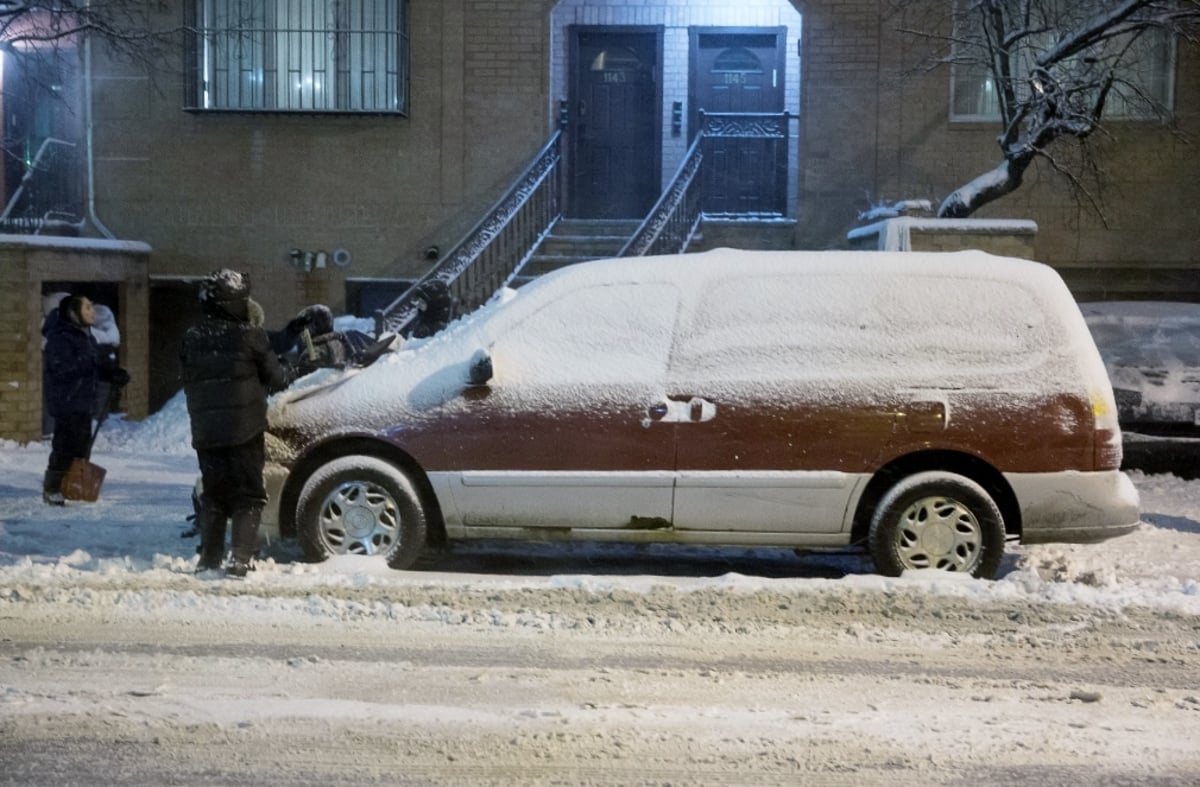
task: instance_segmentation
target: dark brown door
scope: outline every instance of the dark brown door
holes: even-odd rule
[[[656,31],[599,31],[574,28],[572,40],[572,84],[568,129],[572,145],[572,194],[570,214],[585,218],[643,218],[658,197],[660,164],[658,139],[659,97],[657,73],[660,34]]]
[[[693,58],[690,135],[693,139],[700,129],[702,111],[707,116],[709,132],[704,151],[704,209],[706,213],[782,215],[786,209],[787,123],[779,118],[784,109],[784,28],[750,29],[692,28],[691,39]]]

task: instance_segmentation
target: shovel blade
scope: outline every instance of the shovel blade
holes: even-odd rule
[[[94,502],[98,499],[101,486],[106,474],[106,469],[85,459],[78,458],[73,461],[64,478],[61,489],[64,498],[77,501]]]

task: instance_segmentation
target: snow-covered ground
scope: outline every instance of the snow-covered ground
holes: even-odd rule
[[[787,551],[479,544],[457,549],[423,572],[393,572],[371,558],[304,564],[292,544],[271,544],[267,559],[244,582],[193,577],[195,539],[183,538],[196,468],[181,398],[141,424],[114,420],[102,430],[93,459],[109,470],[99,502],[52,509],[39,499],[47,445],[0,443],[0,784],[97,783],[152,784],[402,783],[409,784],[1193,784],[1200,778],[1200,482],[1134,473],[1144,525],[1132,534],[1097,545],[1013,546],[994,582],[925,572],[890,580],[873,575],[865,558],[848,555],[793,555]]]

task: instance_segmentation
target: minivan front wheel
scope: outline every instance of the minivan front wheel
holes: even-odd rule
[[[869,549],[877,570],[884,575],[895,576],[912,569],[933,569],[963,573],[982,578],[993,578],[1003,556],[1005,533],[1003,518],[995,502],[979,484],[964,476],[945,472],[921,472],[903,479],[890,489],[879,502],[872,517],[869,534]]]
[[[407,569],[415,563],[425,545],[427,524],[423,506],[414,485],[404,472],[386,461],[371,456],[353,455],[338,458],[322,466],[310,476],[300,492],[297,508],[298,533],[307,561],[320,562],[338,554],[382,555],[391,569]]]

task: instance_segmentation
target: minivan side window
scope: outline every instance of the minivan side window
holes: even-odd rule
[[[662,380],[680,299],[676,288],[669,284],[602,284],[569,291],[550,299],[545,305],[501,331],[490,348],[497,382],[552,384],[613,384]]]
[[[671,363],[673,375],[714,380],[761,376],[779,380],[894,378],[907,384],[970,385],[972,377],[995,377],[996,372],[1035,368],[1045,362],[1054,334],[1046,324],[1034,293],[1012,281],[913,275],[910,271],[904,276],[879,276],[870,280],[860,275],[814,274],[785,274],[732,278],[705,288],[693,314],[687,315]],[[1003,330],[978,330],[980,326],[1003,326]]]

